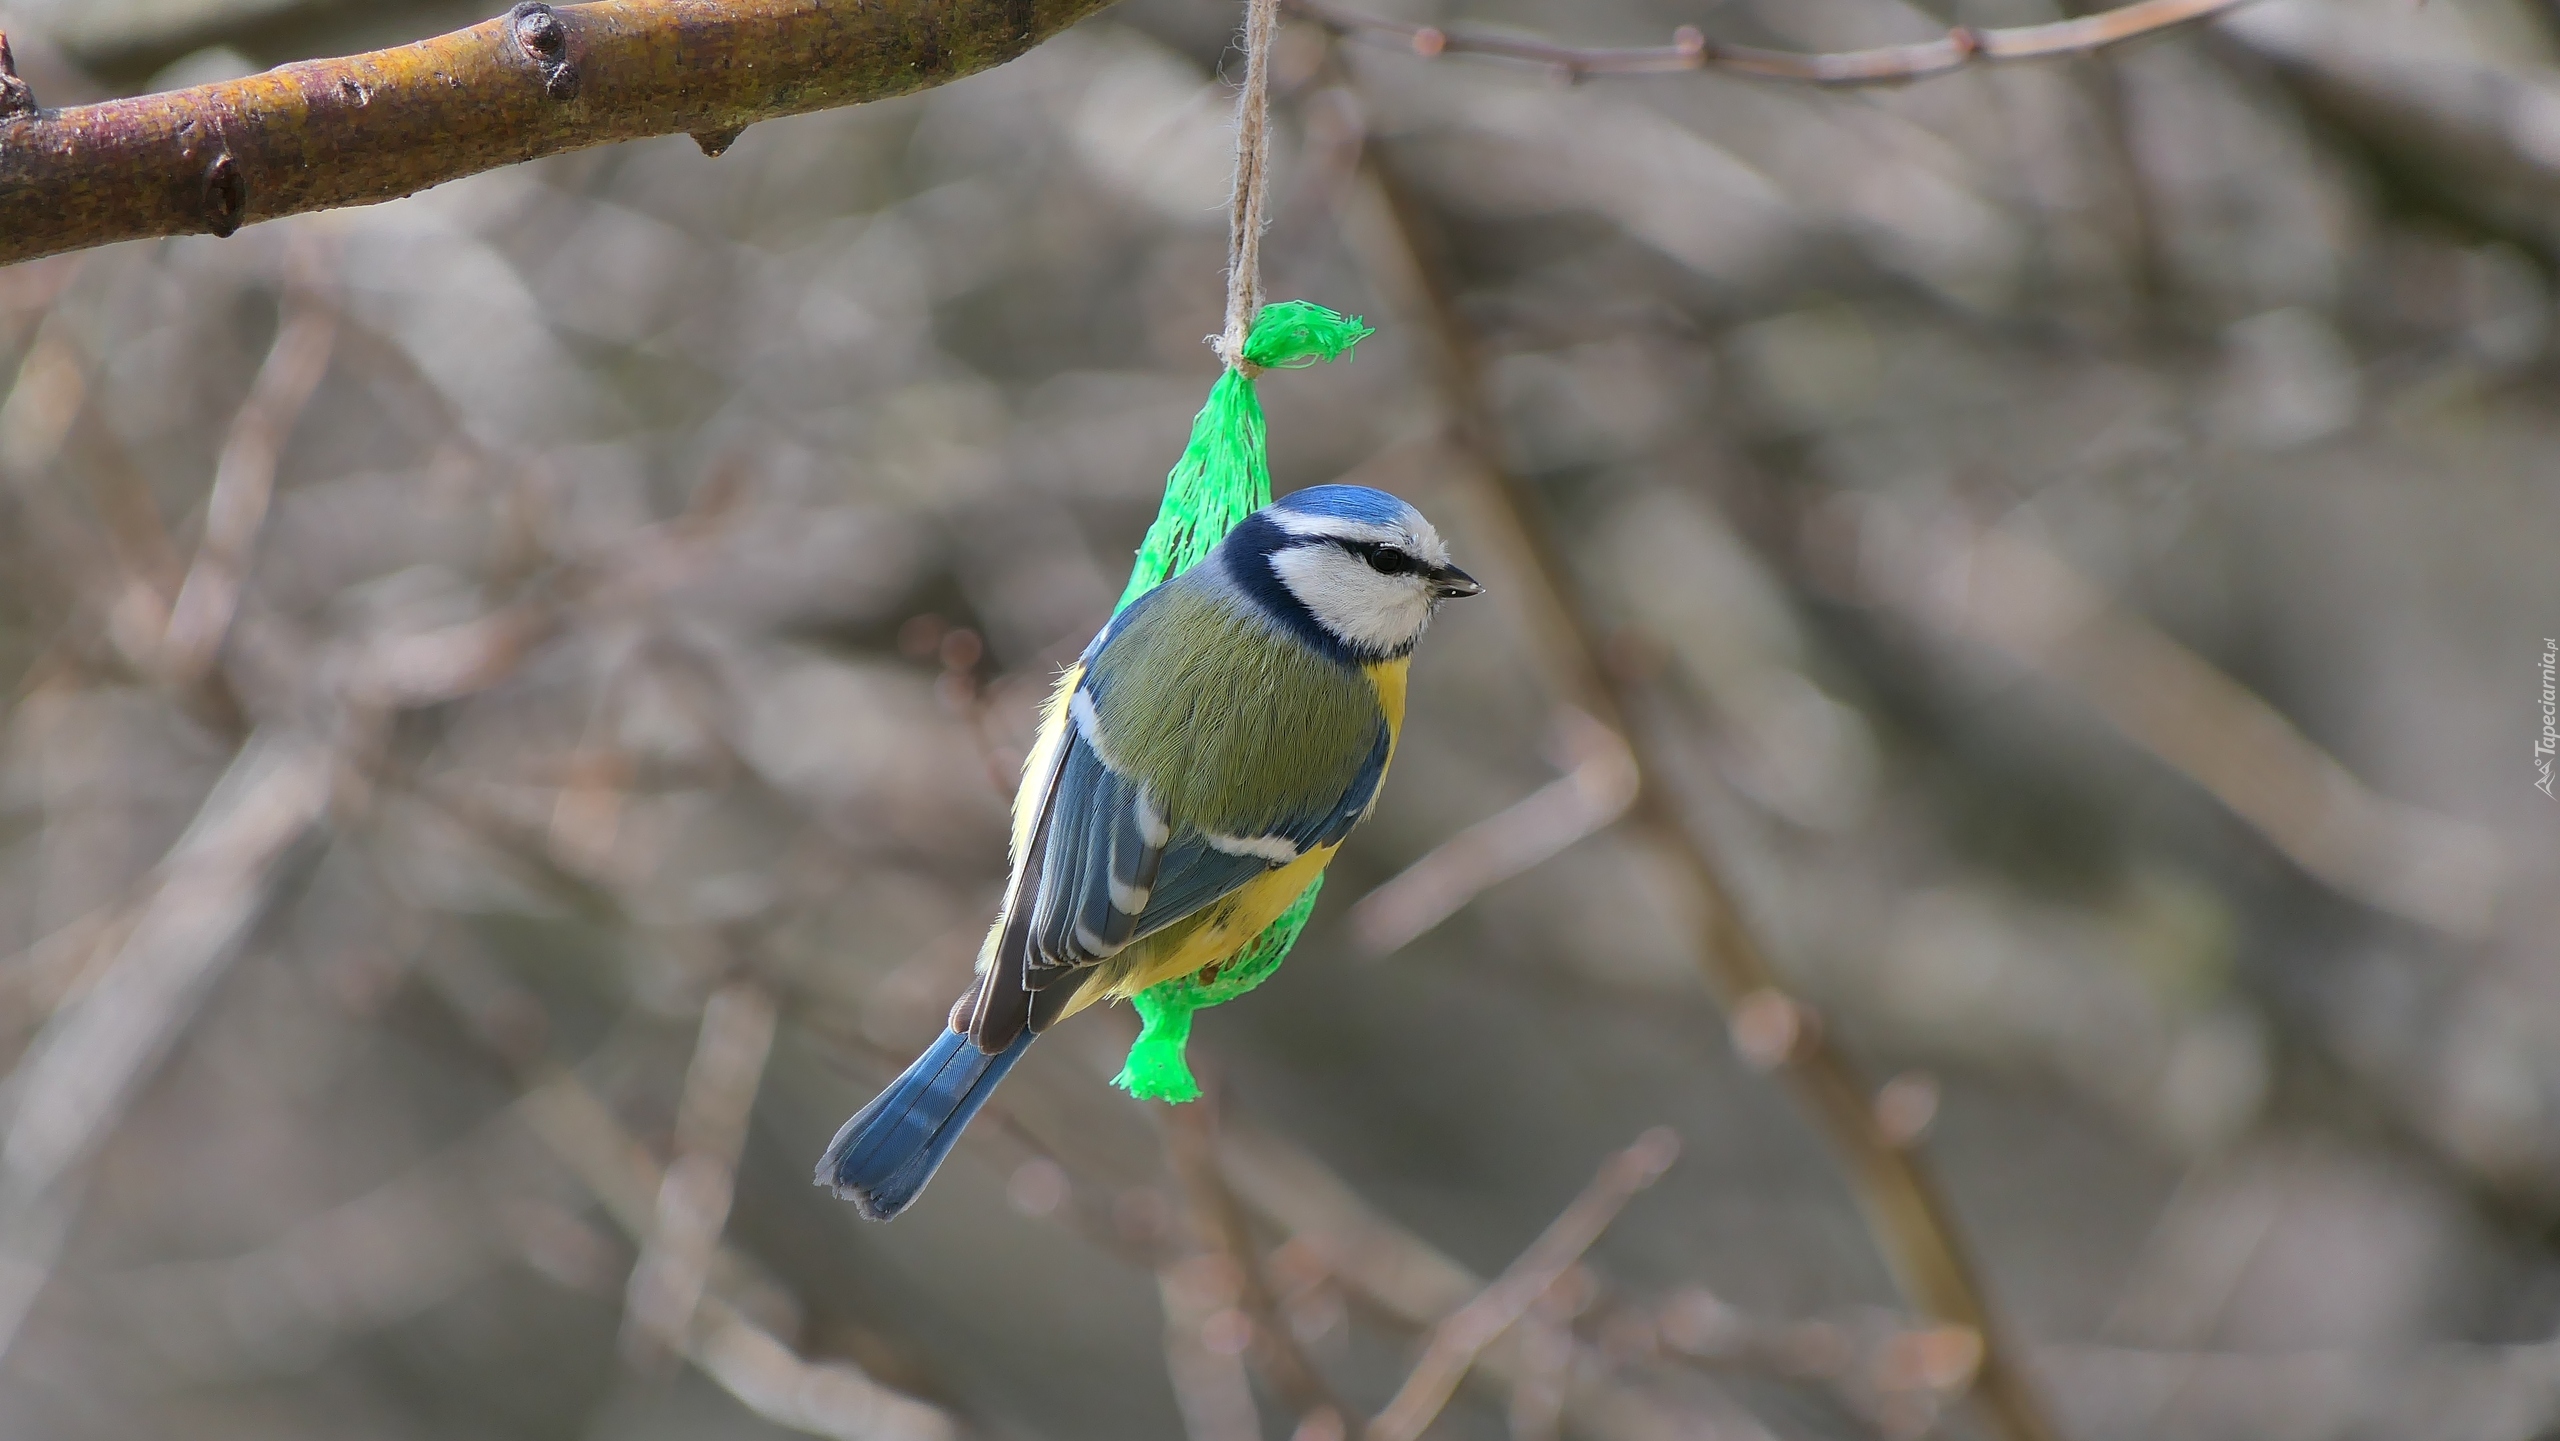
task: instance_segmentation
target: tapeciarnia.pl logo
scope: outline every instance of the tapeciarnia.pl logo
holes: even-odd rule
[[[2538,776],[2535,787],[2548,797],[2554,797],[2554,768],[2555,752],[2560,752],[2560,639],[2545,638],[2543,652],[2539,659],[2541,728],[2533,751]]]

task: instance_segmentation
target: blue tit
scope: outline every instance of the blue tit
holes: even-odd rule
[[[944,1033],[907,1071],[842,1127],[818,1164],[816,1178],[873,1220],[893,1218],[920,1193],[969,1121],[1039,1033],[1083,1008],[1226,962],[1299,898],[1374,804],[1402,727],[1410,653],[1441,602],[1482,591],[1450,558],[1436,530],[1406,502],[1371,488],[1333,484],[1299,491],[1249,516],[1200,564],[1142,596],[1103,628],[1057,685],[1017,794],[1007,895]]]

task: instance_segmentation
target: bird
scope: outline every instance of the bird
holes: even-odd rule
[[[1299,490],[1247,516],[1197,565],[1148,591],[1110,620],[1056,683],[1015,800],[1009,879],[971,980],[932,1046],[835,1134],[815,1177],[871,1220],[890,1220],[915,1200],[972,1118],[1038,1035],[1087,1006],[1220,965],[1236,955],[1299,897],[1373,808],[1402,729],[1411,652],[1443,601],[1482,593],[1417,509],[1382,490],[1338,483]]]

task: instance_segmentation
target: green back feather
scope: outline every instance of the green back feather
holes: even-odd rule
[[[1117,670],[1096,701],[1103,732],[1111,738],[1113,764],[1145,784],[1159,811],[1170,820],[1229,835],[1265,835],[1288,819],[1328,809],[1350,790],[1380,737],[1383,717],[1376,689],[1362,674],[1306,647],[1275,643],[1267,623],[1187,584],[1167,591],[1129,620],[1115,646]],[[1160,699],[1193,690],[1201,676],[1221,676],[1220,690],[1272,697],[1267,707],[1167,707]]]
[[[1144,538],[1119,609],[1205,558],[1237,523],[1272,501],[1263,414],[1251,379],[1235,368],[1222,373],[1197,417],[1187,446],[1170,473],[1158,516]],[[1133,1000],[1143,1028],[1115,1082],[1140,1098],[1183,1103],[1201,1094],[1184,1057],[1192,1011],[1239,997],[1277,969],[1306,923],[1323,880],[1319,875],[1285,913],[1206,982],[1194,974],[1140,991]],[[1255,368],[1297,368],[1346,355],[1372,331],[1358,320],[1309,303],[1292,301],[1268,305],[1256,317],[1244,348],[1244,359]]]

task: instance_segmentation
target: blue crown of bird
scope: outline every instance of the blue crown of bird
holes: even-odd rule
[[[1403,723],[1409,656],[1442,601],[1480,593],[1427,520],[1404,500],[1364,486],[1330,485],[1299,491],[1245,518],[1204,561],[1128,605],[1091,641],[1054,690],[1015,802],[1010,881],[969,987],[952,1008],[947,1029],[898,1079],[839,1129],[815,1176],[870,1219],[889,1220],[914,1200],[975,1114],[1039,1033],[1087,1006],[1225,963],[1304,893],[1351,830],[1372,811]]]

